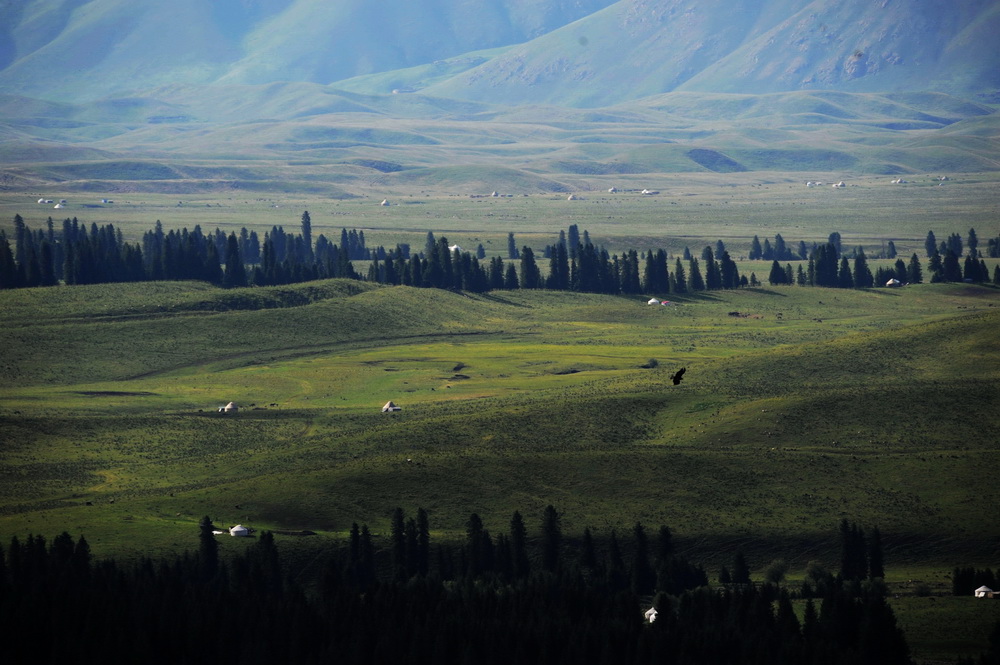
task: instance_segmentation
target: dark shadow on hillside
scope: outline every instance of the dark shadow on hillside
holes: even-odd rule
[[[763,295],[774,296],[787,297],[787,294],[778,292],[778,291],[766,288],[758,287],[752,287],[748,289],[744,289]]]
[[[526,308],[530,308],[530,305],[522,303],[515,302],[501,296],[493,295],[494,292],[479,294],[479,297],[484,300],[513,307]]]

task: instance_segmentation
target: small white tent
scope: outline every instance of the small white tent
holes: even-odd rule
[[[655,608],[650,608],[644,613],[644,617],[648,623],[652,623],[656,620],[657,612]]]
[[[229,531],[230,536],[237,537],[249,537],[249,529],[241,525],[237,525],[230,528]]]
[[[902,283],[899,279],[892,278],[886,282],[886,287],[894,288],[901,287]]]
[[[384,413],[397,411],[401,410],[401,407],[397,406],[390,399],[382,408],[382,412]]]
[[[656,305],[660,304],[660,300],[654,297],[647,301],[647,305]]]
[[[974,591],[974,596],[978,598],[992,598],[995,592],[991,589],[985,585],[978,588]]]

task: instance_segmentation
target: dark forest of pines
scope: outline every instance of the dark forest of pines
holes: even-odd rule
[[[0,620],[10,636],[6,649],[12,662],[319,663],[569,663],[578,664],[678,663],[901,664],[909,662],[908,648],[877,577],[882,565],[879,541],[845,520],[840,526],[844,569],[836,575],[814,566],[802,588],[791,592],[775,583],[751,584],[742,554],[735,554],[732,580],[709,587],[705,571],[674,553],[671,531],[664,525],[650,538],[639,522],[619,539],[615,532],[599,544],[588,530],[570,543],[561,530],[561,516],[549,505],[535,537],[530,538],[522,516],[515,512],[507,530],[492,535],[475,513],[468,518],[464,543],[433,544],[425,510],[410,518],[397,508],[387,537],[375,539],[366,526],[353,525],[347,542],[322,554],[322,566],[308,579],[284,566],[272,534],[264,531],[238,556],[222,559],[209,517],[202,520],[198,550],[168,560],[121,563],[93,560],[86,540],[64,533],[48,543],[42,536],[14,539],[0,558]],[[798,613],[793,609],[792,597],[807,598]],[[650,607],[657,611],[653,622],[643,616]]]
[[[391,248],[367,248],[363,231],[342,229],[338,244],[321,234],[313,240],[309,212],[302,213],[300,234],[288,233],[280,226],[273,226],[262,242],[255,231],[205,233],[200,229],[164,232],[160,222],[136,244],[125,242],[119,229],[66,219],[58,229],[50,217],[44,230],[29,229],[20,216],[15,216],[13,242],[0,232],[0,288],[11,288],[156,280],[200,280],[227,287],[280,285],[329,278],[363,279],[384,284],[481,292],[538,288],[612,294],[684,294],[690,292],[760,286],[763,280],[742,274],[721,239],[695,257],[687,247],[682,256],[671,258],[663,248],[610,254],[573,225],[536,257],[531,247],[518,248],[513,233],[508,235],[507,261],[498,255],[487,260],[481,244],[475,252],[464,251],[429,232],[422,252],[412,251],[407,243]],[[924,282],[924,268],[915,252],[907,261],[897,257],[892,241],[877,253],[878,258],[896,259],[893,267],[879,267],[872,274],[864,249],[842,247],[839,233],[834,232],[825,243],[799,243],[794,253],[778,234],[773,245],[754,236],[749,259],[772,261],[766,281],[770,285],[791,284],[840,288],[864,288],[887,285],[892,279],[903,285]],[[989,282],[991,278],[972,228],[965,243],[957,233],[938,244],[931,231],[926,242],[929,281]],[[987,242],[987,257],[1000,257],[1000,238]],[[366,275],[356,273],[352,261],[369,261]],[[1000,266],[996,266],[991,281],[1000,285]]]

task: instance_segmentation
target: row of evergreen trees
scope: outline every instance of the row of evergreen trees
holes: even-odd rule
[[[85,539],[62,534],[48,544],[43,537],[14,538],[5,553],[0,547],[0,620],[11,635],[48,635],[53,640],[10,639],[6,648],[11,662],[119,661],[151,663],[206,662],[273,663],[512,663],[802,663],[908,663],[908,647],[882,594],[845,586],[831,586],[818,604],[809,598],[801,620],[793,608],[790,594],[774,585],[736,584],[712,591],[702,581],[651,595],[637,591],[668,560],[677,560],[668,528],[659,529],[654,547],[646,542],[644,529],[637,524],[628,540],[629,566],[614,537],[598,549],[587,531],[577,548],[564,542],[559,513],[549,505],[534,539],[517,511],[511,518],[509,531],[491,536],[482,521],[471,514],[462,545],[437,545],[433,556],[426,511],[408,519],[401,509],[394,511],[386,546],[378,550],[368,527],[354,525],[348,542],[323,554],[322,570],[315,580],[283,562],[272,534],[265,533],[231,559],[220,558],[211,520],[202,519],[199,550],[170,559],[124,563],[93,560]],[[643,620],[643,610],[653,604],[658,614],[651,624]],[[623,571],[617,583],[612,572],[620,566]]]
[[[634,249],[613,256],[572,225],[541,253],[549,268],[544,272],[530,247],[516,248],[513,232],[508,237],[508,262],[497,256],[487,261],[481,244],[474,254],[460,250],[429,231],[423,253],[413,253],[405,243],[390,250],[367,248],[363,231],[342,229],[339,246],[321,235],[313,241],[308,210],[301,217],[301,234],[288,233],[278,225],[265,234],[262,245],[255,231],[203,233],[201,229],[164,232],[160,222],[135,245],[124,242],[120,230],[111,225],[87,227],[74,218],[65,220],[59,233],[50,218],[46,230],[30,230],[19,215],[15,217],[15,247],[0,233],[0,288],[78,284],[156,280],[202,280],[228,287],[287,284],[334,277],[359,278],[351,261],[370,260],[366,278],[378,283],[482,292],[505,289],[544,289],[616,294],[664,294],[758,286],[757,275],[743,276],[721,240],[704,248],[698,260],[687,249],[671,263],[663,248],[638,254]],[[767,240],[759,253],[756,235],[752,256],[774,256],[767,280],[770,284],[793,284],[841,288],[866,288],[896,279],[904,283],[922,283],[924,271],[915,253],[907,264],[898,258],[894,268],[879,267],[873,276],[862,247],[845,252],[838,233],[832,233],[827,243],[808,246],[800,241],[798,251],[808,256],[794,273],[790,262],[782,268],[777,257],[799,259],[803,256],[789,251],[778,234],[773,249]],[[953,248],[932,252],[929,265],[930,281],[989,281],[990,275],[971,234],[963,269]],[[1000,285],[1000,269],[997,265],[992,280]]]
[[[979,242],[977,234],[974,228],[969,229],[964,245],[961,235],[956,233],[950,234],[946,240],[938,242],[933,230],[929,231],[925,239],[925,249],[927,257],[931,258],[934,254],[945,255],[950,251],[957,257],[962,257],[967,247],[969,257],[982,259],[983,253],[979,248]],[[986,256],[993,258],[1000,258],[1000,236],[987,240]]]
[[[953,572],[952,579],[952,590],[954,595],[959,596],[967,596],[972,595],[975,590],[983,586],[986,586],[994,590],[1000,590],[998,587],[998,576],[991,568],[986,568],[981,570],[973,567],[956,567]]]

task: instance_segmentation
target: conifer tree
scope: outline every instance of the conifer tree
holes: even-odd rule
[[[314,254],[313,249],[311,226],[311,218],[308,211],[303,211],[301,218],[301,230],[304,252],[300,259],[311,262]]]
[[[542,559],[543,569],[548,572],[556,572],[559,566],[562,535],[561,528],[561,519],[555,508],[550,504],[544,510],[541,529],[542,541]]]
[[[962,281],[962,274],[960,265],[958,259],[958,255],[953,249],[949,248],[944,255],[942,263],[942,276],[944,281],[953,282]]]
[[[772,263],[768,279],[769,284],[774,285],[785,284],[786,275],[785,272],[780,265],[777,260],[773,260]]]
[[[732,575],[732,583],[744,585],[751,583],[750,575],[750,571],[745,557],[741,549],[737,551],[734,557]]]
[[[6,289],[15,288],[19,285],[16,279],[17,271],[12,250],[4,232],[0,232],[0,289]]]
[[[675,264],[675,268],[673,276],[673,291],[679,294],[683,294],[687,292],[687,280],[684,268],[680,258],[677,258]]]
[[[520,257],[513,232],[508,232],[508,259],[512,260],[518,260]]]
[[[516,510],[512,516],[510,526],[510,542],[513,576],[518,579],[527,578],[530,572],[530,564],[527,553],[527,532],[521,514]]]
[[[525,245],[521,250],[521,258],[519,278],[520,289],[533,289],[540,288],[541,284],[541,279],[540,272],[536,264],[532,250]]]
[[[925,240],[925,249],[927,257],[930,258],[934,256],[938,251],[936,238],[934,233],[931,229],[928,233]]]
[[[405,520],[404,512],[401,507],[396,507],[392,513],[390,530],[391,532],[391,560],[394,580],[398,582],[407,580]]]
[[[223,281],[223,285],[228,288],[239,287],[247,286],[247,278],[244,265],[240,256],[238,242],[235,233],[231,233],[227,241],[227,245],[225,263],[226,267]]]
[[[919,284],[923,281],[920,261],[916,253],[913,253],[907,267],[907,277],[906,281],[911,284]]]
[[[697,259],[691,258],[689,264],[690,269],[689,274],[689,286],[691,291],[701,291],[705,290],[705,284],[702,277]]]
[[[648,595],[653,592],[656,581],[656,575],[649,562],[648,547],[648,540],[642,522],[637,522],[633,528],[633,561],[631,583],[633,592],[639,595]]]
[[[841,258],[840,269],[838,275],[838,279],[837,286],[840,288],[854,288],[854,282],[849,263],[846,256]]]
[[[871,272],[867,264],[867,260],[863,250],[859,248],[855,256],[853,270],[853,280],[855,288],[869,288],[873,286],[874,282]]]
[[[199,554],[198,559],[203,578],[206,580],[213,578],[219,569],[218,544],[214,538],[212,521],[208,516],[204,516],[199,523]]]

